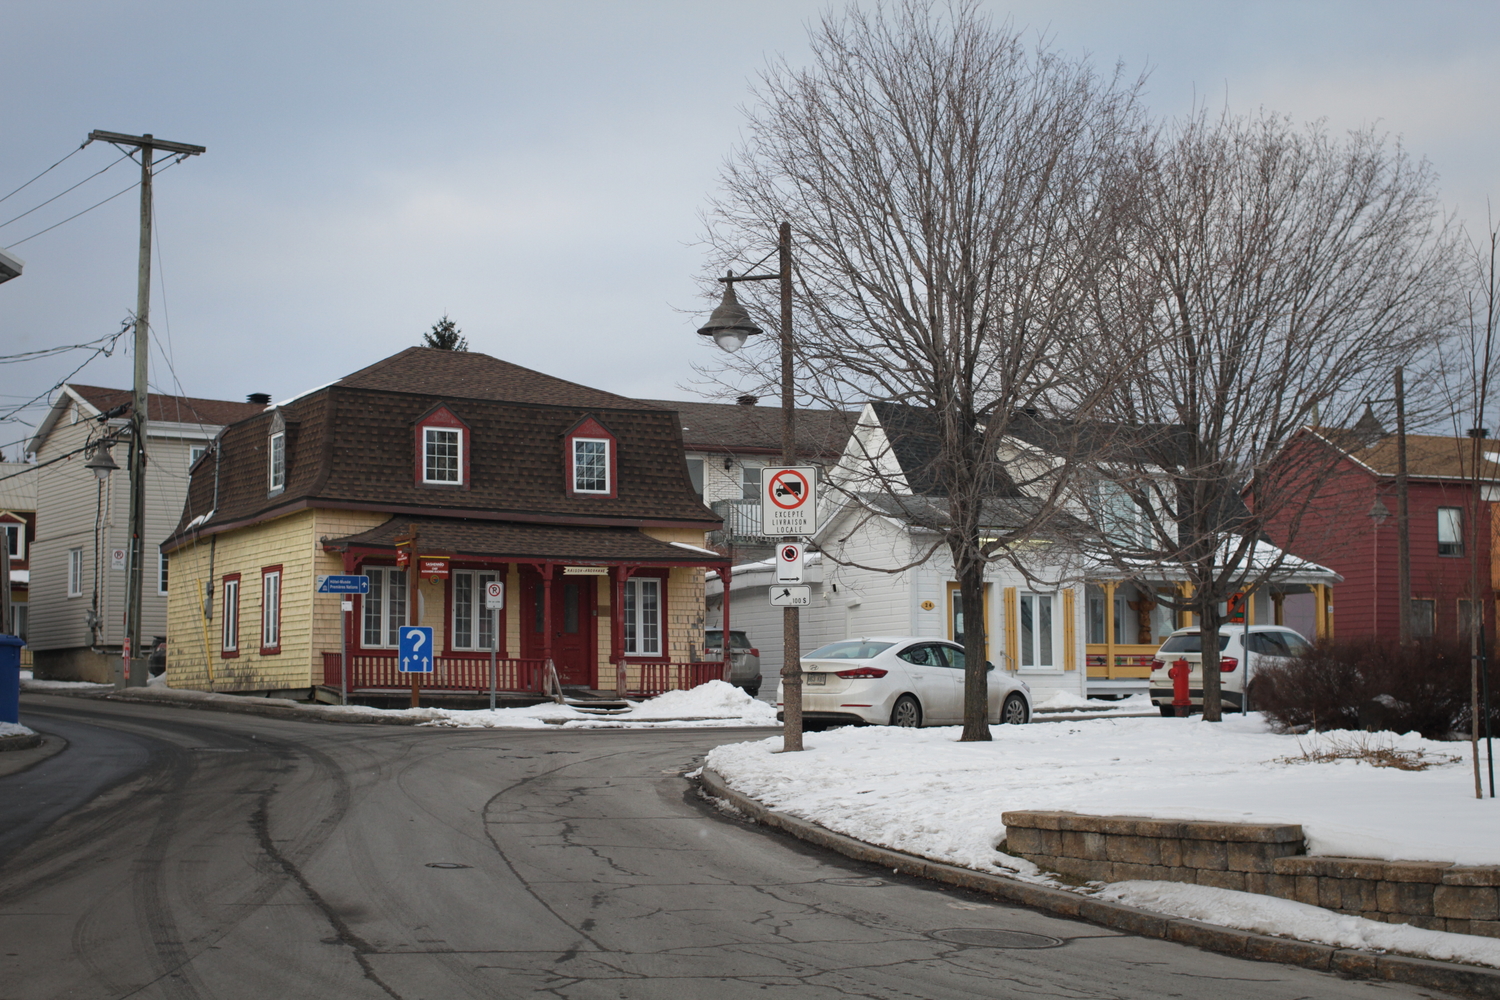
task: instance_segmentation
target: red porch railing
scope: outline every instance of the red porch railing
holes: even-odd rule
[[[667,691],[689,689],[710,681],[724,679],[724,664],[722,660],[674,663],[664,661],[643,663],[631,660],[628,673],[638,673],[635,687],[630,690],[629,694],[654,695]]]
[[[373,688],[408,688],[414,676],[418,677],[421,688],[433,690],[489,691],[489,657],[439,657],[433,675],[415,675],[398,672],[396,654],[351,653],[348,683],[350,690]],[[538,659],[496,658],[496,689],[510,692],[542,692],[546,661]],[[339,687],[341,683],[339,652],[323,652],[324,685]]]
[[[398,673],[396,653],[350,653],[349,689],[409,688],[412,676],[417,676],[421,687],[428,690],[489,691],[489,657],[439,657],[433,675],[417,675]],[[639,662],[631,660],[626,673],[633,682],[628,695],[651,696],[671,690],[687,689],[724,677],[724,664],[722,660],[685,662]],[[545,659],[496,658],[497,691],[540,693],[545,691]],[[323,684],[336,688],[341,684],[339,652],[323,652]]]

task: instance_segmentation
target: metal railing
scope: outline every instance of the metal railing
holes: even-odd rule
[[[724,529],[710,533],[710,542],[716,544],[770,544],[772,540],[762,534],[761,507],[758,499],[726,499],[713,502],[710,509],[724,520]]]

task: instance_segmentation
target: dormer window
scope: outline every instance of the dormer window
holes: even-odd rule
[[[416,431],[415,480],[420,486],[467,489],[469,485],[470,453],[470,432],[468,426],[445,404],[440,404],[417,422]]]
[[[269,446],[269,467],[270,489],[272,493],[280,492],[285,488],[286,476],[286,464],[285,431],[271,435]]]
[[[585,417],[567,434],[565,451],[567,492],[571,495],[580,496],[613,497],[617,495],[616,472],[617,468],[616,441],[613,435],[593,417]]]
[[[424,428],[424,482],[440,484],[459,484],[461,480],[461,457],[462,445],[460,432],[456,429],[436,428]]]

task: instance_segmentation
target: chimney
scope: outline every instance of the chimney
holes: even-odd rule
[[[758,405],[759,397],[754,395],[745,394],[737,397],[737,404],[747,406],[753,406]]]
[[[272,400],[270,393],[256,392],[248,394],[246,398],[248,403],[259,405],[269,405]]]
[[[1367,402],[1363,413],[1352,429],[1354,438],[1365,448],[1371,447],[1388,435],[1385,429],[1373,412],[1371,404]]]

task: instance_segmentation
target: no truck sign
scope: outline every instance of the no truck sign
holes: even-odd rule
[[[817,526],[815,489],[816,469],[809,467],[768,468],[762,472],[762,533],[769,536],[802,536],[814,534]]]

